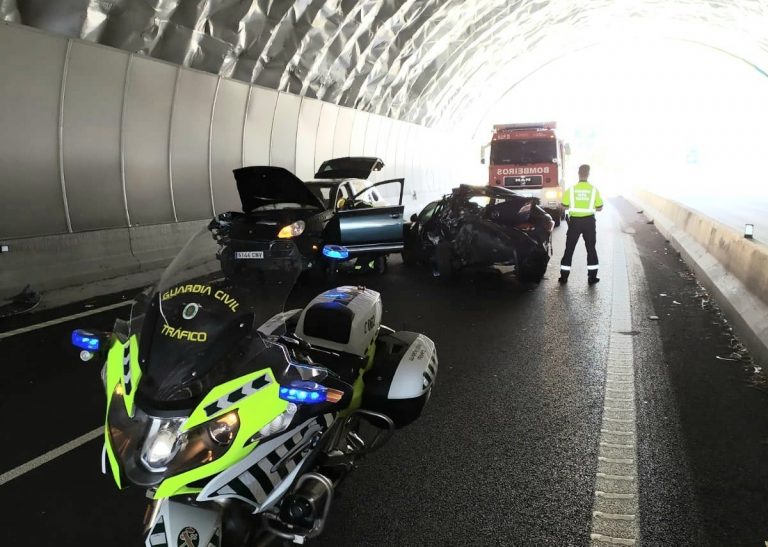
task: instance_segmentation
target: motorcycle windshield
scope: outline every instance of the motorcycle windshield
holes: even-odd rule
[[[216,385],[264,367],[262,353],[276,349],[257,328],[283,311],[285,302],[301,272],[301,255],[292,240],[256,241],[229,237],[226,223],[216,220],[196,234],[167,268],[154,290],[145,292],[133,308],[130,324],[131,334],[136,335],[139,343],[139,361],[143,373],[136,396],[148,407],[167,410],[192,408]]]

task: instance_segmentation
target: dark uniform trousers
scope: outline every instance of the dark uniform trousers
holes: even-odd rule
[[[588,276],[595,279],[597,275],[598,257],[595,246],[596,244],[596,220],[594,215],[582,217],[569,217],[565,251],[561,262],[561,266],[567,266],[566,270],[561,270],[561,276],[565,278],[568,277],[574,251],[580,236],[582,236],[584,240],[587,252]]]

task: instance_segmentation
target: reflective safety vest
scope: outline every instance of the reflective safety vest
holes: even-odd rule
[[[581,181],[571,187],[563,194],[562,203],[568,210],[568,214],[573,218],[582,217],[593,216],[598,208],[603,206],[603,202],[598,189],[593,186],[587,181]]]

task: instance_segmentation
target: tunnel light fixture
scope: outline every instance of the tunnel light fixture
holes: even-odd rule
[[[754,231],[754,225],[752,224],[746,224],[745,226],[744,237],[748,239],[753,239]]]

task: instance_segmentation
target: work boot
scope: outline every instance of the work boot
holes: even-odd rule
[[[601,280],[596,276],[590,276],[588,279],[588,284],[590,284],[590,285],[598,283]]]
[[[561,271],[560,278],[559,276],[558,282],[561,284],[566,284],[568,281],[569,273],[565,271]]]

